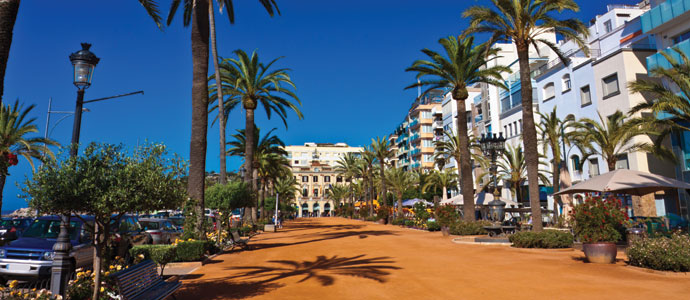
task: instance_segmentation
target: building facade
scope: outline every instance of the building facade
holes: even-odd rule
[[[359,153],[364,149],[361,147],[351,147],[344,143],[338,143],[334,144],[326,143],[306,143],[303,145],[293,145],[285,147],[292,172],[299,186],[299,190],[293,203],[297,209],[299,217],[316,216],[328,215],[336,208],[336,204],[334,200],[328,198],[328,192],[331,187],[338,184],[349,185],[349,181],[336,171],[337,162],[348,153]]]
[[[407,114],[402,121],[390,136],[395,136],[394,143],[396,149],[397,159],[396,165],[406,170],[412,170],[416,169],[429,170],[433,169],[435,165],[435,161],[434,157],[435,151],[434,141],[440,139],[442,135],[443,124],[442,117],[442,104],[444,96],[444,91],[439,90],[429,91],[424,97],[419,98],[413,102]]]

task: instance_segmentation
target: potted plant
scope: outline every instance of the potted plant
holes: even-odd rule
[[[458,219],[458,214],[454,206],[449,204],[440,206],[436,209],[437,221],[441,227],[441,231],[444,237],[450,236],[449,235],[450,226]]]
[[[620,199],[611,196],[607,198],[597,197],[588,197],[582,204],[575,206],[571,213],[573,220],[573,228],[576,238],[583,243],[583,248],[587,261],[594,263],[614,263],[617,252],[616,242],[621,240],[624,229],[623,224],[629,219],[625,210],[622,206]]]

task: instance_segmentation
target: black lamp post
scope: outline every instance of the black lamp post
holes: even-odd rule
[[[91,44],[85,43],[81,43],[82,49],[74,53],[69,56],[74,68],[74,74],[73,83],[78,88],[74,122],[70,153],[71,157],[76,157],[77,153],[80,133],[81,118],[84,100],[84,90],[90,86],[94,69],[100,59],[96,55],[89,51]],[[61,220],[60,231],[56,241],[53,247],[54,254],[51,275],[51,293],[64,296],[69,275],[73,266],[69,258],[69,253],[72,247],[68,231],[69,221],[69,215],[62,215]]]
[[[498,188],[497,181],[497,168],[496,161],[503,153],[505,149],[505,139],[501,133],[497,138],[496,134],[491,135],[482,135],[480,142],[480,146],[484,156],[489,157],[491,162],[490,165],[490,172],[493,176],[494,180],[494,200],[488,203],[490,216],[493,221],[499,222],[503,221],[505,208],[506,203],[500,200],[501,193]]]

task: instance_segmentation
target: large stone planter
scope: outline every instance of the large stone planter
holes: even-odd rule
[[[604,263],[609,264],[614,263],[616,258],[617,252],[617,248],[615,243],[602,242],[600,243],[586,243],[582,245],[587,261],[591,263]]]
[[[442,226],[441,229],[442,234],[444,237],[448,237],[450,235],[449,231],[449,227],[447,226]]]

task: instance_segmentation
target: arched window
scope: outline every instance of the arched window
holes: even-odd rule
[[[565,74],[562,79],[563,91],[564,92],[569,91],[571,88],[571,79],[569,74]]]
[[[580,157],[577,155],[572,155],[571,157],[571,161],[573,169],[580,172],[582,171],[582,167],[580,163]]]
[[[550,100],[551,99],[555,97],[555,87],[553,82],[546,84],[543,89],[543,93],[544,101]]]

